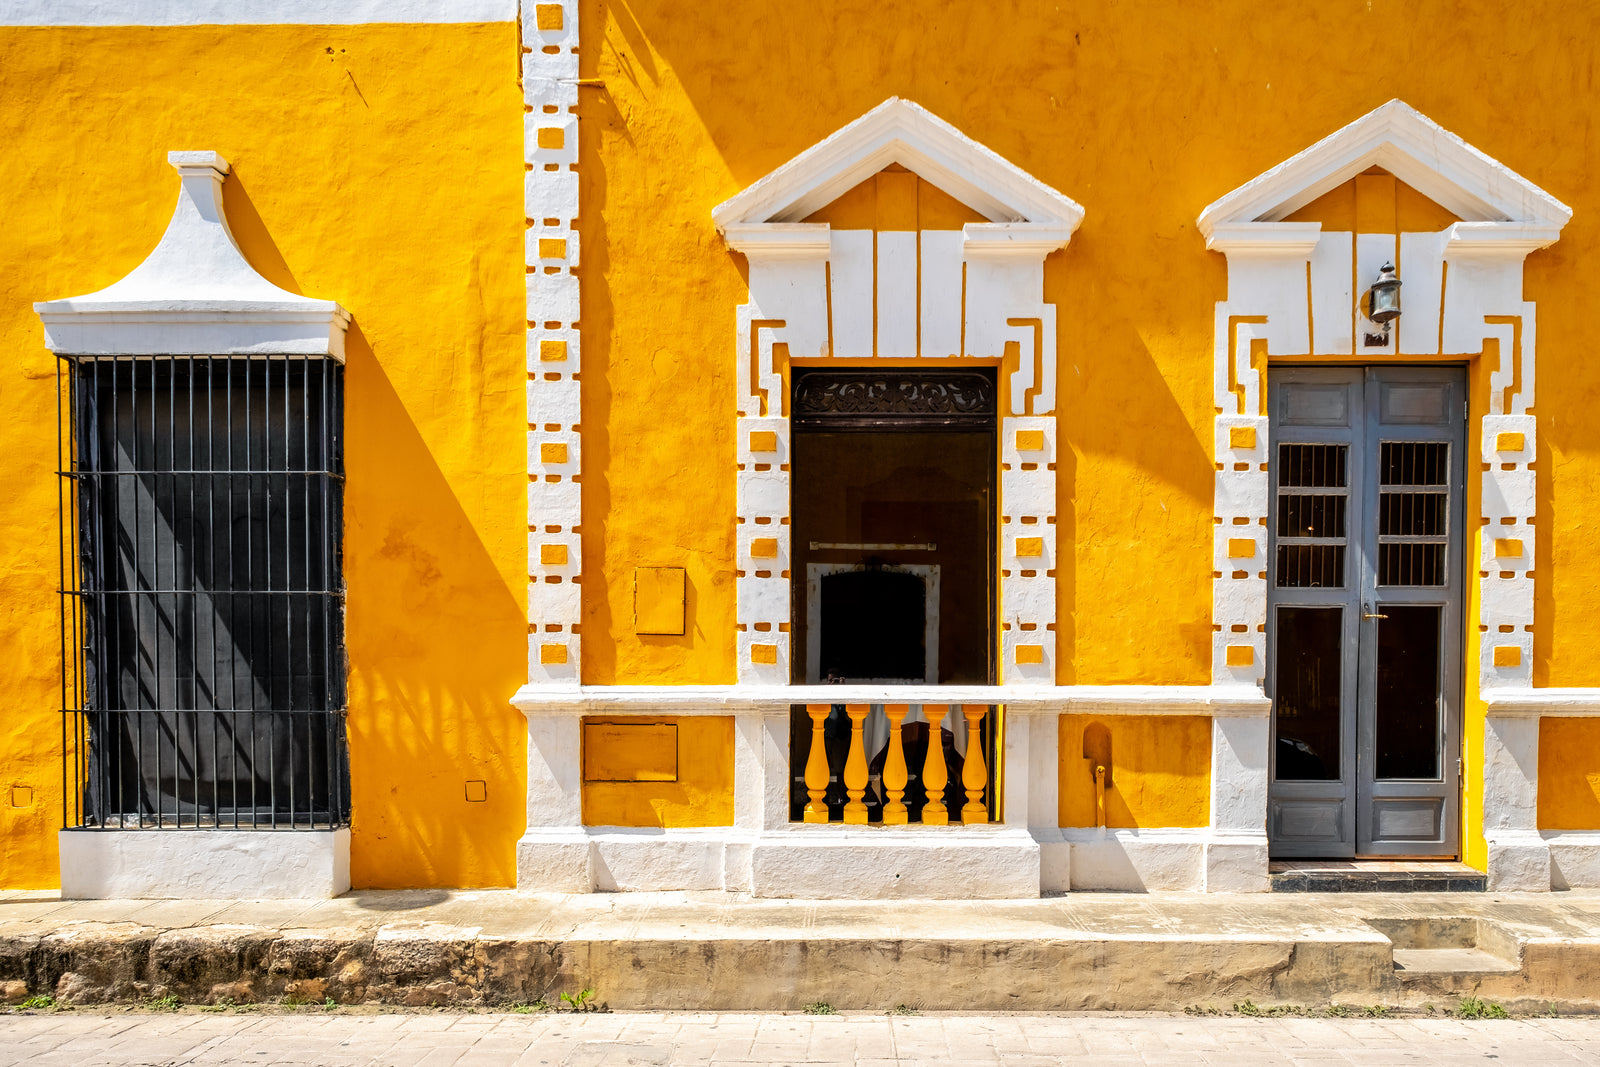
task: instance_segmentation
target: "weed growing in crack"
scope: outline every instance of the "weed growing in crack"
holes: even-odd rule
[[[806,1004],[802,1009],[803,1013],[809,1015],[832,1015],[837,1014],[836,1010],[831,1004],[821,1001],[817,1001]]]
[[[1456,1015],[1463,1019],[1503,1019],[1510,1017],[1503,1005],[1490,1001],[1486,1001],[1476,997],[1464,997],[1458,1003],[1456,1009]]]

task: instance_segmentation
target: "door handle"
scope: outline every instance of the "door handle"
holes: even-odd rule
[[[1380,613],[1375,613],[1370,610],[1371,605],[1367,605],[1368,610],[1363,613],[1363,619],[1386,619],[1390,616],[1386,614]]]

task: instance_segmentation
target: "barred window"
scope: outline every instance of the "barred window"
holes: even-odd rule
[[[341,826],[348,821],[342,578],[342,364],[326,356],[75,358],[62,358],[63,691],[67,826],[316,829]]]

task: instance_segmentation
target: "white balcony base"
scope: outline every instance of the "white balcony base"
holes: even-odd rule
[[[1551,888],[1559,890],[1600,888],[1600,831],[1544,831],[1540,834],[1548,847],[1550,860]]]
[[[816,899],[1010,899],[1038,897],[1040,890],[1040,848],[1026,831],[1001,827],[968,830],[961,828],[800,827],[760,835],[730,827],[670,830],[607,827],[538,829],[525,835],[518,844],[518,888],[528,892],[724,890],[759,896]]]
[[[336,897],[350,889],[349,829],[321,831],[201,830],[169,829],[121,830],[67,830],[58,834],[63,899],[315,899]]]

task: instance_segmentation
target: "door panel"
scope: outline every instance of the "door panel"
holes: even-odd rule
[[[1273,541],[1269,612],[1269,682],[1274,703],[1274,748],[1269,823],[1273,853],[1280,856],[1453,855],[1457,846],[1462,540],[1461,515],[1466,382],[1459,368],[1370,367],[1366,368],[1275,368],[1268,374],[1274,487],[1269,525]]]

